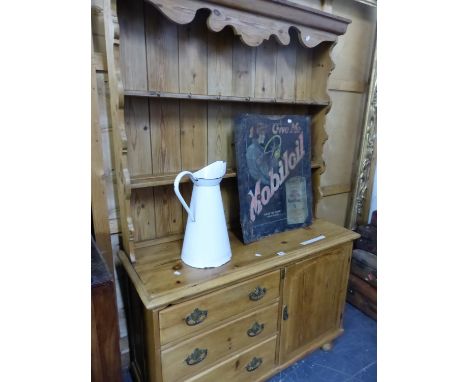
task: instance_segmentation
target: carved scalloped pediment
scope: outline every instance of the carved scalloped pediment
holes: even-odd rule
[[[245,0],[231,1],[227,0],[211,1],[189,0],[146,0],[156,7],[171,20],[179,24],[186,24],[192,22],[198,9],[208,9],[210,14],[207,20],[207,27],[214,32],[219,32],[227,26],[230,26],[246,45],[254,47],[273,36],[281,45],[288,45],[290,41],[289,28],[295,28],[298,32],[299,39],[303,46],[311,48],[324,41],[336,41],[337,37],[345,33],[349,20],[309,8],[293,5],[287,1]]]

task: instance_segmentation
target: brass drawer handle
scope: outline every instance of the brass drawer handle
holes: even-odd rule
[[[249,337],[254,337],[261,333],[262,332],[264,328],[264,323],[260,324],[257,322],[255,322],[250,329],[248,329],[247,333]]]
[[[207,318],[208,312],[207,310],[201,310],[197,307],[194,311],[185,318],[185,321],[188,326],[193,326],[199,324],[205,320]]]
[[[185,361],[189,366],[197,364],[201,362],[206,358],[208,351],[207,349],[202,349],[196,348],[185,360]]]
[[[263,298],[266,293],[266,288],[263,288],[259,286],[257,286],[249,295],[250,300],[255,301],[257,301]]]
[[[261,365],[263,361],[262,358],[260,358],[254,357],[245,367],[248,372],[251,372],[255,370]]]

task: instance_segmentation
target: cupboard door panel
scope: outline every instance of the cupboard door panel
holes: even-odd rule
[[[284,362],[303,352],[317,344],[321,337],[339,330],[341,325],[341,318],[349,266],[350,246],[343,246],[333,250],[317,259],[304,260],[286,268],[285,281],[283,291],[283,313],[281,329],[280,363]],[[287,313],[284,311],[287,306]]]

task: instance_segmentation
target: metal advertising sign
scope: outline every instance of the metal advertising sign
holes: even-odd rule
[[[312,224],[311,162],[310,157],[310,121],[308,117],[295,115],[275,116],[248,114],[240,114],[235,121],[235,138],[237,165],[237,176],[240,205],[240,214],[243,239],[246,244],[272,234]]]

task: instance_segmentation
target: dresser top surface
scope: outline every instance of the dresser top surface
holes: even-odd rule
[[[134,264],[130,263],[125,253],[120,252],[119,256],[145,306],[150,309],[166,305],[174,301],[197,295],[210,290],[224,286],[254,275],[269,271],[292,262],[320,256],[325,251],[335,246],[349,242],[359,237],[359,234],[342,227],[320,219],[316,219],[311,226],[276,234],[246,245],[233,233],[229,233],[232,255],[232,260],[220,267],[205,269],[197,269],[184,264],[180,259],[182,240],[175,241],[145,248],[140,248],[141,253],[138,262]],[[302,242],[315,238],[321,235],[326,237],[312,243],[303,245]]]

